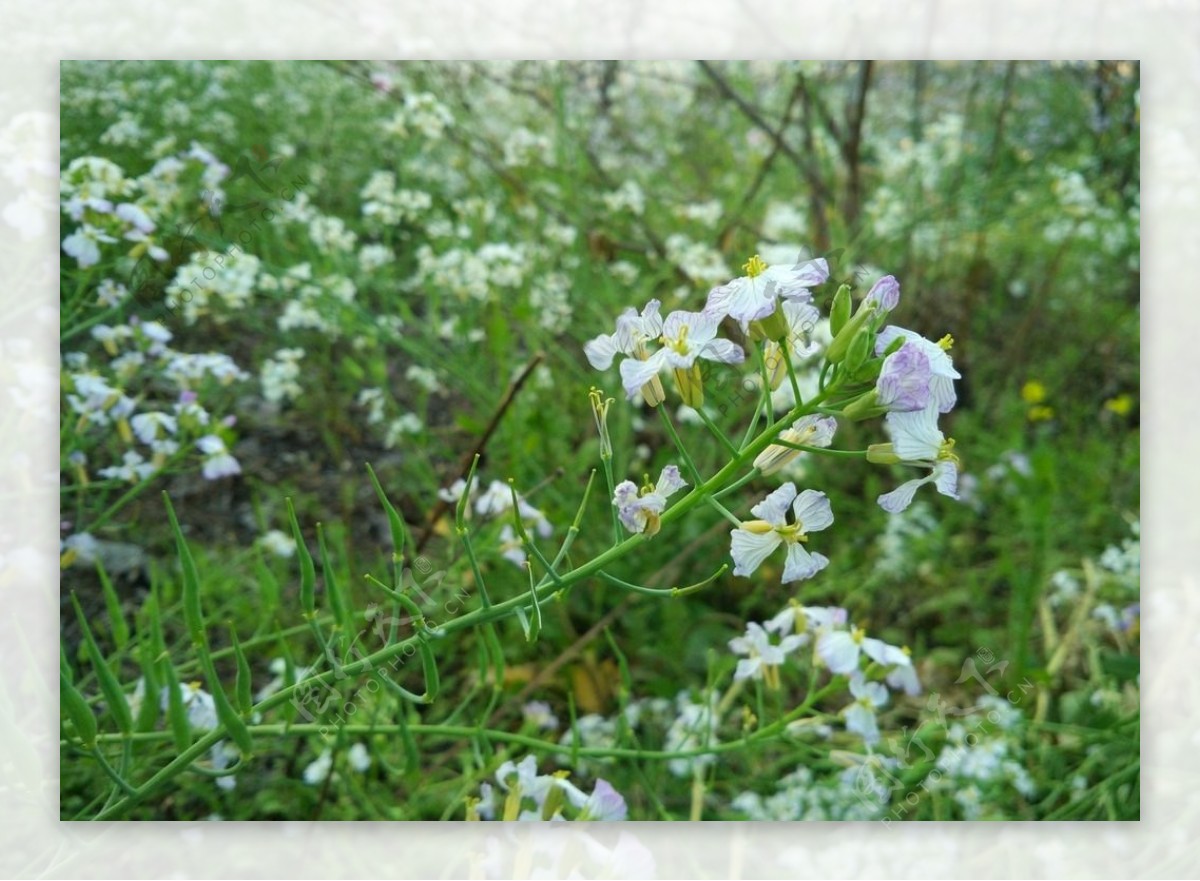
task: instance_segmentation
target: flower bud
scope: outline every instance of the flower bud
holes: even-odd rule
[[[887,465],[899,463],[901,460],[899,456],[895,454],[893,444],[889,443],[883,444],[872,444],[868,446],[866,458],[868,462]]]
[[[849,285],[843,284],[838,289],[833,298],[830,313],[830,332],[835,336],[840,332],[850,318],[852,305]]]
[[[752,339],[779,340],[789,335],[789,328],[782,308],[778,307],[768,316],[751,323],[750,327]]]
[[[887,412],[887,408],[879,404],[877,391],[872,389],[859,397],[843,408],[842,412],[845,417],[853,421],[860,421],[880,415]]]
[[[863,331],[856,335],[852,340],[847,353],[843,368],[853,374],[866,362],[873,344],[872,333]]]
[[[826,359],[831,363],[836,364],[844,360],[854,339],[861,332],[870,336],[872,331],[865,327],[868,319],[873,315],[875,310],[872,306],[864,304],[836,335],[826,352]]]
[[[641,391],[644,401],[651,407],[658,407],[665,399],[665,393],[661,381],[657,375],[641,387]]]

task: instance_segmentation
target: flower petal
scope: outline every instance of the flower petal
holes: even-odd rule
[[[860,650],[859,646],[848,631],[825,631],[820,637],[817,644],[817,654],[831,672],[838,674],[848,673],[857,670]]]
[[[672,464],[664,467],[661,472],[654,492],[665,498],[670,496],[680,489],[688,485],[681,475],[678,466]]]
[[[620,369],[623,386],[629,399],[635,398],[643,386],[657,375],[664,365],[664,350],[655,351],[646,361],[635,358],[627,358],[621,362]]]
[[[770,494],[761,502],[751,508],[751,513],[757,518],[764,520],[774,526],[783,526],[786,522],[786,513],[789,506],[796,497],[796,489],[793,483],[789,482],[782,485]]]
[[[584,353],[592,367],[601,371],[609,369],[615,356],[619,350],[616,334],[609,335],[601,334],[584,345]]]
[[[731,532],[731,556],[736,564],[732,574],[736,576],[750,576],[783,540],[775,531],[759,534],[735,527]]]
[[[809,533],[824,530],[834,522],[830,503],[825,493],[809,489],[801,493],[795,500],[792,507],[797,520],[801,524],[802,532]]]
[[[742,363],[745,359],[745,352],[741,347],[729,340],[723,339],[710,339],[700,348],[699,357],[705,359],[722,363],[733,364]]]
[[[810,578],[828,565],[828,558],[821,554],[815,553],[810,554],[800,542],[794,542],[788,546],[785,566],[781,581],[785,584],[795,581]]]
[[[911,504],[917,489],[932,479],[932,475],[925,477],[908,481],[902,484],[894,490],[888,493],[880,495],[877,500],[879,506],[889,513],[894,514],[900,513],[907,509]]]

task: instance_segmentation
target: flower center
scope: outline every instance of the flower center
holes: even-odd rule
[[[944,351],[948,351],[952,348],[954,341],[952,335],[946,333],[936,344]]]
[[[798,522],[778,527],[776,530],[786,542],[791,543],[799,542],[804,543],[808,541],[808,536],[804,533],[802,522]]]
[[[942,461],[952,461],[957,465],[961,462],[957,454],[953,452],[956,442],[952,437],[942,442],[937,453],[937,460]]]
[[[766,264],[759,255],[755,254],[742,267],[747,277],[754,278],[762,274],[768,268]]]
[[[687,325],[683,325],[680,329],[678,337],[673,340],[664,335],[662,338],[663,343],[669,347],[678,354],[683,355],[687,354],[689,348],[687,340],[689,329]]]

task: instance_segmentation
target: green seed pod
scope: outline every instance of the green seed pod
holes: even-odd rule
[[[71,601],[82,631],[89,660],[95,672],[99,686],[119,731],[124,734],[131,733],[133,726],[133,721],[126,697],[118,681],[106,662],[95,640],[85,616],[76,596],[72,592]]]
[[[164,491],[163,496],[169,520],[175,539],[182,572],[183,586],[183,608],[185,623],[194,646],[207,646],[206,635],[201,607],[199,578],[196,566],[180,527],[168,495]]]
[[[203,648],[199,651],[201,664],[213,699],[218,721],[223,725],[232,739],[244,756],[250,755],[253,751],[253,741],[245,721],[235,710],[230,702],[218,677],[207,648]]]
[[[248,661],[239,641],[236,631],[230,624],[230,631],[235,657],[236,669],[235,695],[240,713],[245,718],[249,718],[253,705],[251,683],[251,671]]]
[[[62,709],[70,719],[83,747],[89,749],[94,748],[97,732],[97,725],[91,709],[83,697],[68,680],[65,674],[60,671],[60,701]]]
[[[315,566],[304,539],[290,497],[286,502],[291,526],[296,544],[297,554],[300,566],[300,601],[302,613],[307,617],[311,619],[315,617]]]

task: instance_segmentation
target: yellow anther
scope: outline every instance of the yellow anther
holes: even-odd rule
[[[954,343],[954,340],[951,334],[945,334],[936,344],[944,351],[949,351],[952,347]]]
[[[748,278],[754,278],[762,274],[767,269],[767,265],[759,255],[755,254],[742,267]]]

